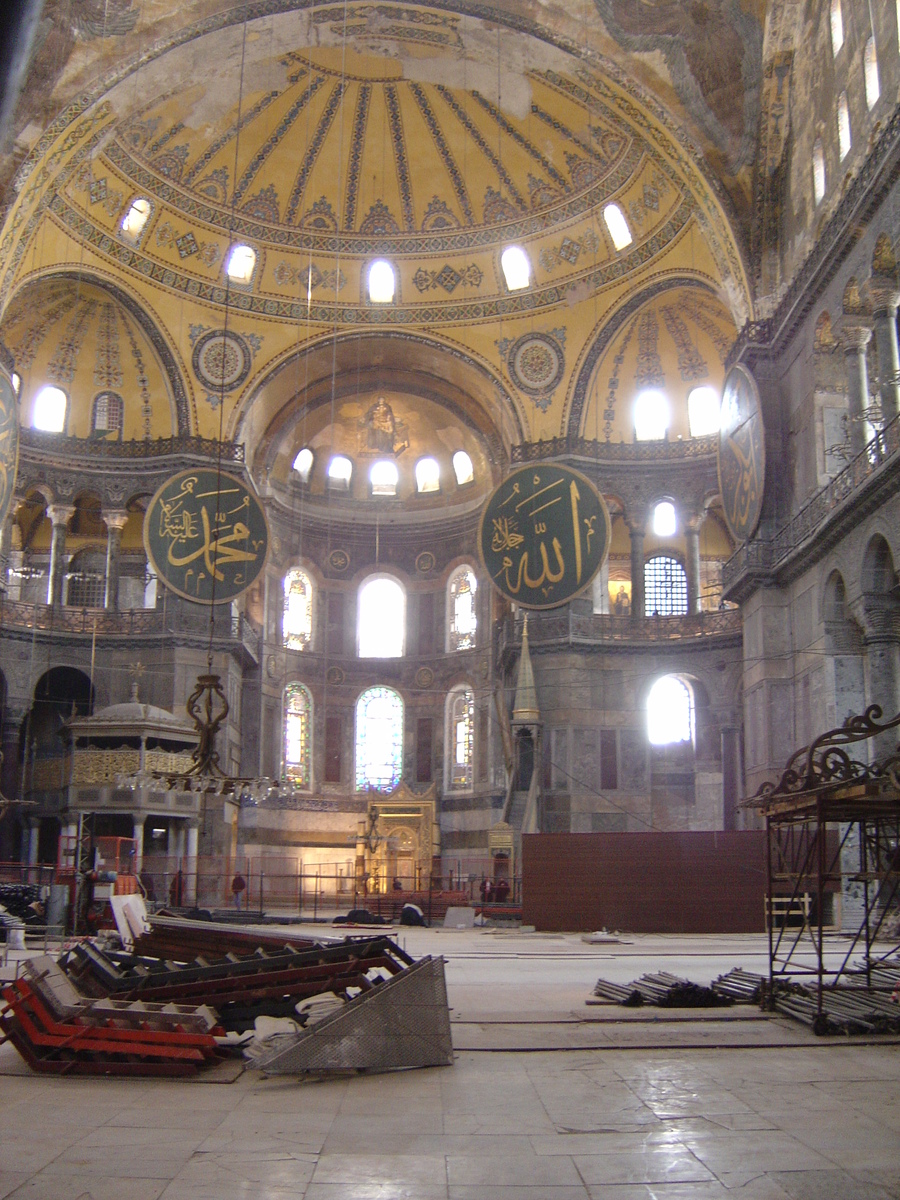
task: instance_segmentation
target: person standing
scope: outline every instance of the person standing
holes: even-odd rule
[[[245,880],[239,872],[234,875],[231,885],[234,906],[238,912],[242,909],[242,897],[247,885]]]

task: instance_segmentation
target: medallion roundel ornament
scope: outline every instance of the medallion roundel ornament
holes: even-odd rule
[[[269,537],[265,514],[256,495],[242,480],[209,467],[179,472],[161,486],[151,500],[144,517],[144,543],[150,565],[164,585],[182,597],[201,604],[219,604],[233,601],[255,582],[265,566]]]
[[[478,542],[481,559],[494,586],[508,599],[527,609],[551,609],[569,601],[587,588],[608,554],[610,535],[610,518],[603,498],[586,475],[559,464],[541,463],[516,469],[492,493],[482,514]]]
[[[201,336],[194,345],[192,363],[195,375],[208,389],[231,391],[243,384],[249,373],[252,359],[249,346],[238,334],[224,330],[211,330]]]
[[[563,351],[556,339],[546,334],[538,333],[528,333],[519,338],[510,349],[508,362],[511,378],[519,389],[531,395],[541,395],[554,390],[561,380],[565,369]]]
[[[11,506],[15,486],[18,462],[19,448],[18,406],[16,393],[10,378],[6,371],[0,366],[0,524],[5,519]]]
[[[757,386],[754,378],[746,368],[739,364],[732,367],[725,379],[720,414],[720,427],[718,449],[718,473],[725,518],[730,531],[738,541],[748,540],[756,529],[762,509],[765,477],[765,431]]]

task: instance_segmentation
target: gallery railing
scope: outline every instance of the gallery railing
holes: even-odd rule
[[[0,595],[0,628],[75,636],[120,637],[126,638],[147,635],[208,636],[208,625],[190,630],[177,622],[177,617],[163,609],[110,610],[97,608],[73,608],[15,601]],[[227,614],[216,617],[213,629],[213,638],[240,641],[253,656],[259,658],[262,632],[246,614]]]
[[[671,441],[611,442],[570,435],[565,435],[548,439],[514,445],[511,452],[512,463],[526,462],[569,455],[601,461],[630,462],[662,461],[666,462],[713,458],[717,450],[717,435]]]
[[[549,644],[621,642],[633,643],[648,642],[656,643],[677,640],[741,636],[742,627],[740,611],[736,608],[676,616],[654,616],[635,619],[629,616],[606,614],[582,614],[570,611],[546,613],[530,612],[528,620],[529,640],[532,648]],[[507,617],[501,632],[499,651],[519,645],[522,637],[521,626],[514,617]]]
[[[772,572],[819,529],[825,520],[836,512],[900,451],[900,417],[895,417],[827,484],[821,489],[770,539],[757,538],[745,543],[723,566],[723,586],[726,591],[744,574],[752,571]]]
[[[76,459],[83,455],[89,457],[140,459],[178,456],[221,460],[226,463],[244,463],[244,443],[225,442],[194,436],[179,436],[168,438],[146,439],[131,439],[123,441],[110,441],[94,438],[65,438],[65,455]],[[62,449],[59,435],[31,429],[22,429],[20,434],[23,451],[35,450],[52,454]]]

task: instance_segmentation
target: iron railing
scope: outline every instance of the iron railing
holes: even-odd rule
[[[602,461],[629,462],[644,462],[655,461],[666,462],[715,458],[718,439],[716,435],[672,441],[611,442],[571,435],[564,435],[548,439],[514,445],[511,452],[512,463],[525,462],[570,455]]]

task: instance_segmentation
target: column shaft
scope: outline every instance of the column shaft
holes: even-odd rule
[[[875,432],[864,417],[869,406],[868,379],[866,360],[866,348],[871,336],[871,330],[863,326],[845,327],[843,335],[848,376],[849,429],[851,455],[855,456],[861,452]]]
[[[108,533],[107,540],[106,581],[104,605],[106,609],[118,609],[120,554],[122,531],[127,517],[126,513],[105,515]]]
[[[643,619],[645,604],[644,581],[644,528],[629,527],[631,556],[631,615],[633,620],[637,622]]]
[[[62,604],[64,582],[67,564],[66,547],[66,524],[75,509],[67,506],[55,505],[48,507],[47,512],[52,524],[50,560],[47,599],[49,605],[58,605]]]
[[[687,594],[688,614],[700,613],[700,559],[699,528],[689,523],[685,529],[687,547],[686,562]]]

